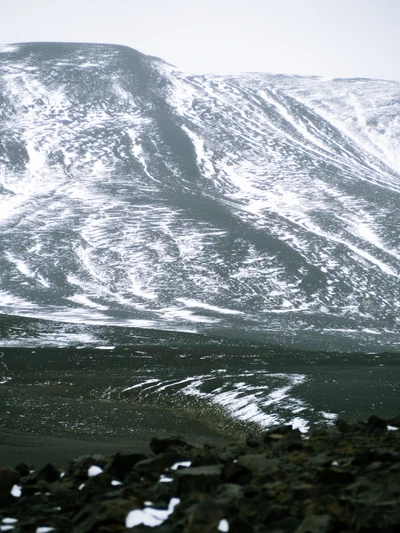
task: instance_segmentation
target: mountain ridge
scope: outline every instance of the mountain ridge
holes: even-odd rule
[[[353,80],[261,74],[219,75],[190,75],[167,63],[120,45],[76,43],[23,43],[0,49],[0,222],[2,233],[0,268],[0,313],[35,317],[161,329],[190,329],[201,332],[241,332],[258,339],[275,338],[280,332],[302,347],[302,337],[312,335],[316,346],[325,346],[325,336],[384,347],[397,347],[400,340],[398,312],[400,305],[400,246],[398,205],[400,184],[400,82],[357,79]]]

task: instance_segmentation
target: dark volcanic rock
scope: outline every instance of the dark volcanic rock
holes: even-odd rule
[[[155,437],[151,439],[150,446],[151,450],[156,454],[162,453],[171,448],[176,449],[176,448],[181,449],[189,450],[194,448],[186,442],[182,437],[176,436],[178,437],[163,438],[159,438]]]
[[[276,428],[260,437],[252,437],[220,449],[206,445],[201,449],[192,448],[181,438],[153,439],[153,450],[158,454],[149,456],[141,454],[117,454],[111,457],[85,456],[71,460],[68,474],[62,477],[52,464],[21,478],[16,470],[0,468],[0,486],[4,487],[0,500],[0,524],[2,530],[12,524],[14,533],[33,532],[40,526],[52,527],[61,532],[86,533],[111,533],[128,532],[127,517],[133,511],[132,531],[146,533],[152,525],[161,533],[214,533],[227,530],[231,533],[392,533],[400,531],[400,431],[392,431],[378,417],[371,417],[367,423],[340,422],[336,428],[320,428],[303,437],[289,427]],[[11,487],[17,483],[22,486],[20,497],[10,495]],[[192,461],[192,466],[170,467],[182,461]],[[101,469],[89,476],[89,467],[98,465]],[[13,517],[18,521],[11,524],[1,520]],[[26,474],[27,469],[19,464],[18,472]]]
[[[167,469],[171,468],[175,463],[181,462],[187,460],[187,454],[173,452],[160,455],[153,458],[143,460],[137,463],[134,468],[140,472],[152,472],[158,474],[162,474]],[[167,452],[171,449],[167,448]]]
[[[393,417],[388,420],[388,425],[395,427],[396,427],[400,428],[400,415]]]
[[[46,465],[46,466],[39,470],[37,477],[38,480],[43,480],[47,482],[51,483],[59,479],[60,477],[60,472],[50,463]]]
[[[27,464],[23,463],[19,463],[15,468],[15,469],[21,477],[25,477],[29,475],[30,470]]]
[[[106,472],[120,480],[123,480],[132,470],[135,465],[141,461],[145,460],[147,457],[145,454],[137,453],[130,454],[126,453],[118,453],[111,458],[111,459],[105,470]]]
[[[327,468],[320,471],[318,475],[318,480],[323,483],[332,485],[341,484],[347,484],[351,483],[355,480],[354,475],[346,470],[335,468]]]
[[[211,465],[209,466],[203,466],[178,470],[175,475],[177,495],[180,496],[194,492],[202,492],[214,494],[219,484],[222,483],[221,475],[222,471],[222,466],[218,465]]]
[[[9,468],[0,468],[0,495],[5,495],[9,494],[13,486],[18,483],[20,479],[20,475],[16,470]]]
[[[301,524],[296,531],[296,533],[330,533],[334,531],[334,524],[331,516],[327,514],[321,515],[313,515],[306,518],[304,520]]]
[[[101,455],[95,455],[93,456],[82,456],[74,459],[69,462],[69,468],[68,470],[70,475],[76,478],[82,479],[86,479],[88,476],[88,471],[91,466],[98,466],[102,468],[105,466],[106,462],[105,458]]]
[[[374,415],[368,418],[367,425],[368,427],[374,429],[386,429],[387,427],[387,421],[380,418],[380,417]]]

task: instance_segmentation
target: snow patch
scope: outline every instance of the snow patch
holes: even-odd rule
[[[103,469],[96,465],[92,465],[88,470],[88,477],[94,477],[102,473],[103,473]]]
[[[146,507],[142,510],[138,509],[130,512],[127,516],[125,522],[127,528],[132,528],[138,525],[144,524],[145,526],[154,527],[161,525],[173,512],[175,507],[180,503],[180,499],[176,498],[172,498],[169,503],[168,509],[164,510],[151,507]]]

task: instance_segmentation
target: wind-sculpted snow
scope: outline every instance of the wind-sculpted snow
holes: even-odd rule
[[[359,345],[395,348],[400,344],[400,214],[400,83],[358,79],[340,80],[250,73],[228,76],[187,74],[159,60],[125,47],[106,45],[38,43],[7,46],[0,49],[0,249],[0,311],[4,314],[29,316],[69,322],[194,331],[333,348],[348,340]]]

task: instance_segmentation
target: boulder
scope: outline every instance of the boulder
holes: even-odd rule
[[[19,473],[15,470],[11,468],[6,467],[4,468],[0,468],[0,495],[6,495],[10,494],[10,492],[13,486],[19,483],[20,479]]]
[[[218,485],[222,483],[221,475],[222,471],[222,467],[219,465],[210,465],[208,466],[202,466],[198,467],[181,469],[176,471],[175,476],[176,489],[178,497],[189,494],[193,492],[199,492],[215,494],[217,489]]]
[[[147,456],[141,453],[118,453],[111,457],[110,461],[105,468],[105,472],[113,476],[119,480],[123,480],[132,470],[135,465],[141,461],[146,460]]]
[[[329,514],[323,514],[321,515],[313,515],[306,517],[296,530],[295,529],[296,533],[330,533],[335,530],[334,526],[334,522],[332,518]]]
[[[193,449],[193,447],[185,441],[182,437],[176,436],[168,437],[161,438],[155,437],[151,439],[150,445],[150,449],[157,455],[166,452],[170,448],[182,448],[186,450]]]

